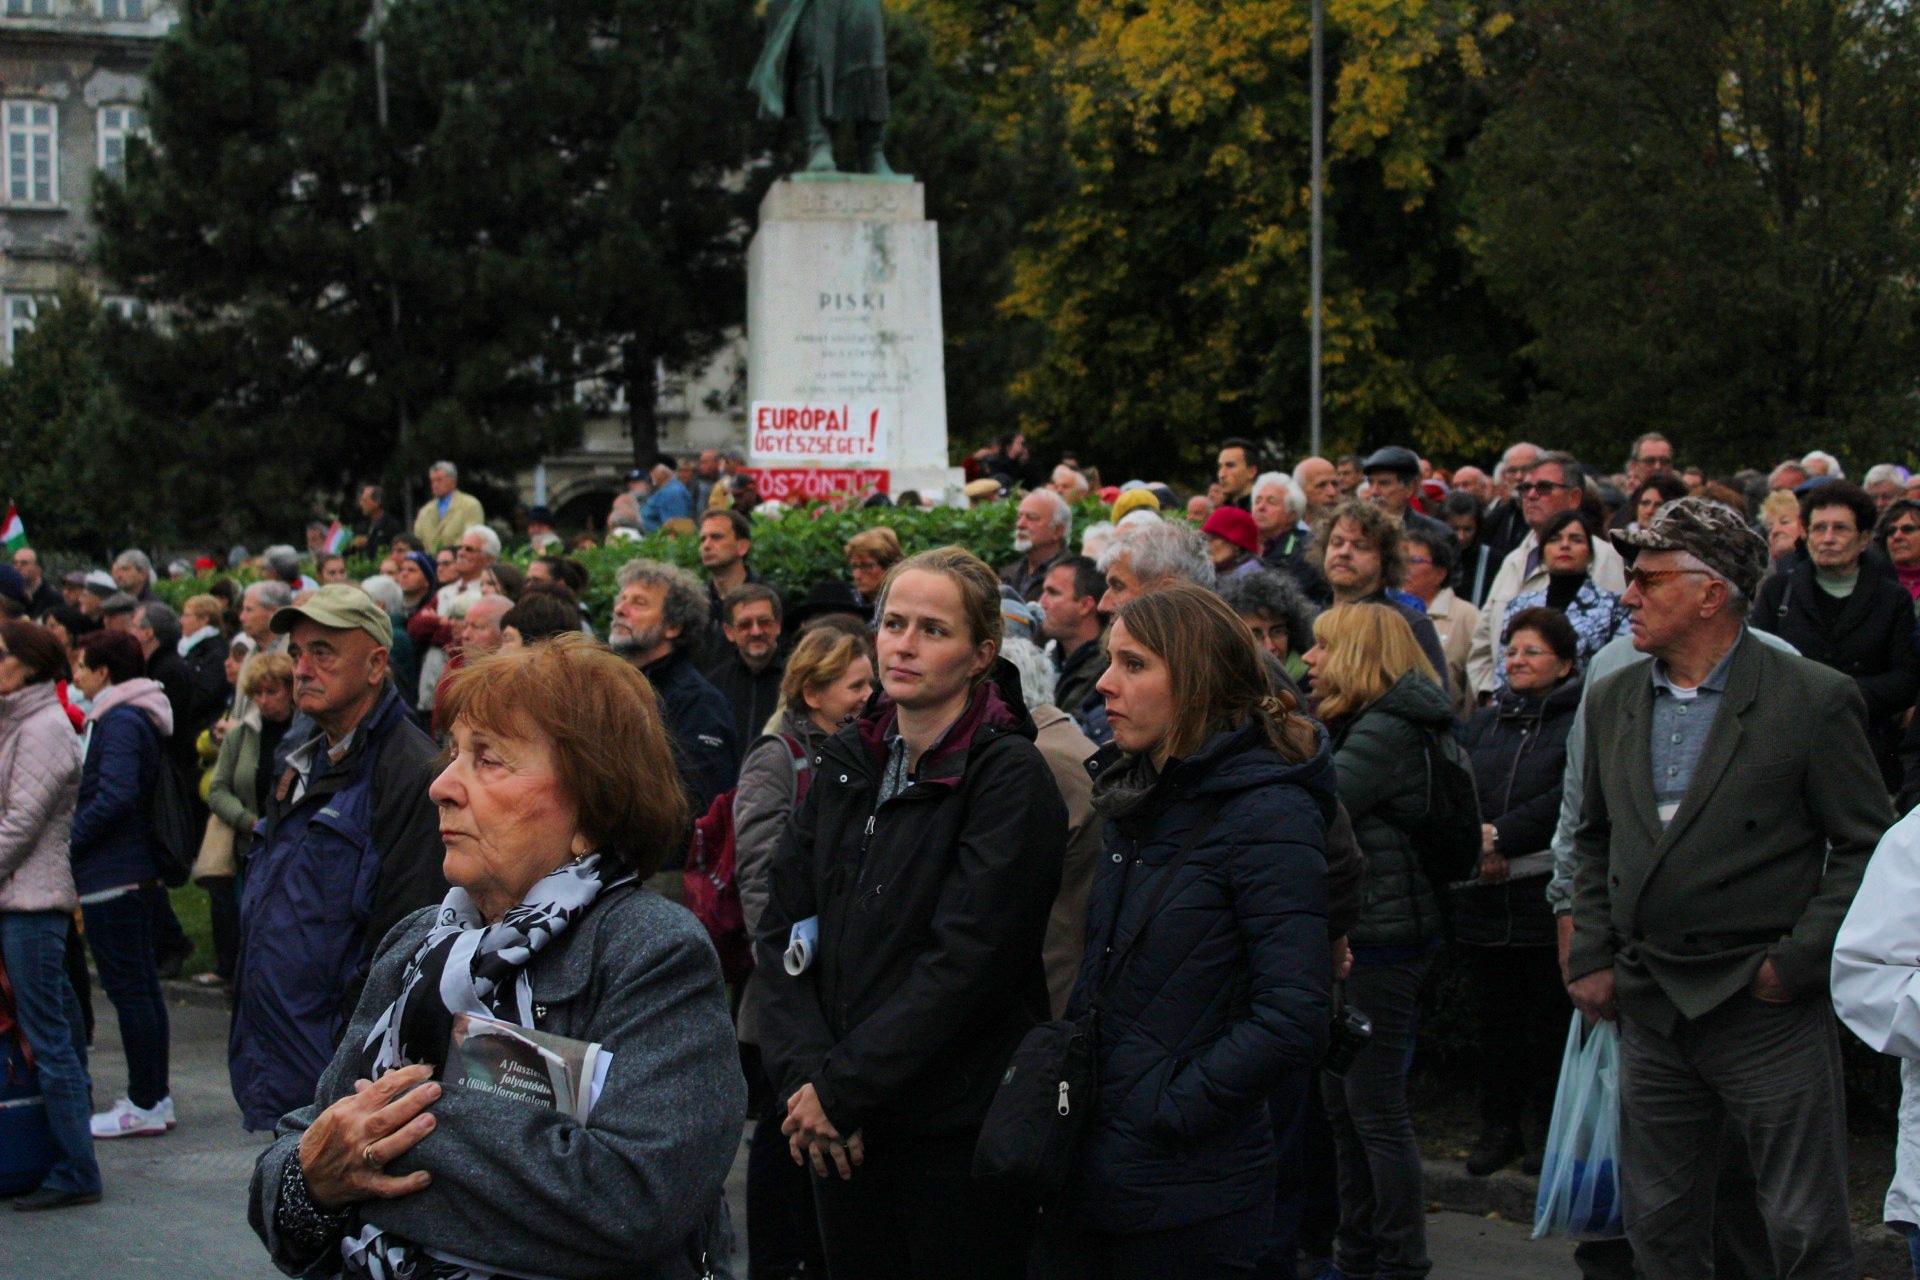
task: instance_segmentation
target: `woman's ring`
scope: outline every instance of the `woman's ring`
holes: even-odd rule
[[[377,1170],[382,1167],[382,1162],[376,1159],[373,1150],[374,1143],[369,1143],[362,1150],[362,1162],[370,1169]]]

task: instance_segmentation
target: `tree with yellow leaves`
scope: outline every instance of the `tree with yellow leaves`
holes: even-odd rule
[[[1121,469],[1165,471],[1203,459],[1211,442],[1228,434],[1278,439],[1292,453],[1305,448],[1307,401],[1308,0],[1058,0],[1033,12],[1005,60],[1018,99],[1006,109],[1015,130],[1039,112],[1054,111],[1069,181],[1017,248],[1005,314],[1037,324],[1044,343],[1013,386],[1026,426],[1044,439],[1082,444]],[[1458,159],[1479,118],[1482,47],[1508,24],[1470,0],[1327,0],[1330,66],[1325,386],[1329,441],[1354,446],[1395,440],[1445,455],[1498,441],[1518,404],[1520,333],[1475,284],[1459,212]],[[949,17],[983,12],[965,0],[922,0]]]

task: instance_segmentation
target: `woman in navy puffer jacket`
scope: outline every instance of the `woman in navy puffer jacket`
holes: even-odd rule
[[[150,824],[152,800],[164,759],[161,740],[172,734],[172,714],[161,685],[143,675],[146,661],[137,642],[127,632],[100,631],[81,639],[74,681],[92,700],[88,739],[71,841],[72,871],[82,906],[85,931],[105,991],[115,1008],[128,1066],[128,1092],[107,1111],[93,1116],[91,1127],[95,1139],[163,1134],[174,1125],[168,1078],[169,1024],[158,974],[152,923],[140,887],[158,879]]]
[[[1185,1280],[1253,1274],[1272,1217],[1276,1159],[1267,1101],[1282,1079],[1322,1057],[1328,1034],[1330,972],[1324,835],[1337,789],[1323,733],[1272,695],[1250,632],[1215,594],[1183,584],[1130,600],[1119,612],[1108,639],[1112,664],[1099,683],[1116,739],[1091,761],[1095,805],[1107,819],[1104,848],[1089,899],[1086,954],[1068,1014],[1084,1014],[1103,985],[1111,952],[1133,943],[1106,998],[1096,1034],[1099,1096],[1061,1224],[1045,1233],[1035,1270],[1102,1280],[1179,1275]],[[1178,870],[1169,869],[1198,823],[1205,829]]]

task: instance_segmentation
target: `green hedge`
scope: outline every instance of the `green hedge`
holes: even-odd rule
[[[908,554],[952,544],[965,546],[995,566],[1011,560],[1016,503],[1005,501],[970,509],[941,508],[930,511],[889,508],[859,508],[836,512],[824,506],[786,510],[777,520],[756,516],[750,564],[794,601],[824,578],[845,578],[845,541],[861,530],[882,524],[894,528]],[[570,554],[588,568],[590,580],[584,599],[601,634],[610,615],[618,567],[635,558],[661,559],[700,572],[697,537],[654,534],[634,542],[625,541]],[[203,593],[212,577],[157,582],[156,591],[176,608],[190,595]],[[1091,499],[1075,511],[1074,546],[1086,525],[1106,518],[1106,507]],[[357,579],[376,573],[378,561],[349,561],[349,572]],[[509,548],[504,558],[523,566],[532,558],[529,547]],[[238,573],[234,577],[249,581],[255,574]]]

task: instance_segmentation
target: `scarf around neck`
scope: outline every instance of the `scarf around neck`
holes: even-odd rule
[[[363,1045],[363,1075],[375,1081],[388,1071],[423,1062],[434,1065],[436,1079],[444,1070],[455,1014],[486,1017],[534,1030],[534,1007],[527,967],[533,958],[579,919],[605,889],[631,882],[632,875],[604,883],[597,852],[571,862],[537,881],[523,901],[494,923],[486,923],[464,888],[451,888],[436,913],[432,927],[404,971],[399,994],[378,1019]],[[465,1260],[442,1255],[364,1223],[340,1243],[346,1275],[371,1280],[428,1277],[438,1280],[486,1280],[495,1274]]]

